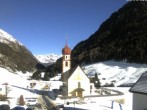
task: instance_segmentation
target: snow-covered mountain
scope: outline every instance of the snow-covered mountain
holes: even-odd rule
[[[147,64],[143,64],[129,63],[122,62],[108,61],[103,61],[105,62],[100,62],[95,64],[84,66],[83,69],[88,76],[90,77],[94,77],[96,72],[98,74],[98,78],[99,78],[102,85],[114,83],[115,86],[121,86],[119,85],[123,86],[123,85],[127,86],[131,84],[135,83],[142,74],[143,73],[146,71],[147,71]]]
[[[32,71],[35,67],[38,62],[37,63],[37,58],[40,62],[45,63],[52,63],[62,56],[62,55],[49,54],[47,55],[36,55],[36,58],[32,55],[30,51],[27,49],[19,42],[10,35],[4,31],[2,30],[0,30],[0,68],[4,68],[16,71],[20,71],[24,72],[28,71]],[[141,64],[120,62],[110,61],[103,61],[105,62],[101,62],[94,64],[83,66],[83,69],[88,76],[91,77],[92,77],[97,73],[100,80],[101,84],[112,83],[112,81],[115,85],[116,86],[127,84],[131,84],[136,82],[139,77],[146,71],[147,71],[147,64]],[[5,74],[3,71],[2,74]],[[5,79],[3,75],[2,80],[3,78]]]
[[[20,45],[22,45],[20,42],[15,39],[9,34],[3,30],[1,28],[0,30],[0,42],[8,44],[12,45],[11,44],[11,42],[18,43]]]
[[[62,58],[62,55],[48,54],[44,55],[33,55],[42,63],[51,63],[49,64],[56,62],[56,60],[60,58],[61,56]]]
[[[0,67],[6,68],[7,69],[11,71],[21,71],[25,73],[25,72],[29,71],[31,72],[35,70],[36,69],[35,67],[38,62],[37,60],[29,50],[23,45],[12,36],[6,32],[0,29]]]

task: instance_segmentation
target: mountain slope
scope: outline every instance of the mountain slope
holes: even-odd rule
[[[100,61],[109,60],[123,61],[141,63],[147,63],[147,35],[147,3],[145,2],[129,2],[121,8],[116,12],[115,12],[104,22],[102,24],[98,30],[98,31],[93,34],[87,39],[77,44],[72,51],[73,66],[79,64],[85,63],[87,64]]]
[[[112,83],[116,86],[130,86],[136,82],[142,74],[143,73],[147,71],[147,64],[142,64],[130,63],[132,64],[123,62],[109,61],[104,61],[102,62],[97,63],[84,66],[83,67],[84,72],[90,77],[95,77],[95,73],[99,74],[98,75],[99,80],[100,78],[101,85],[111,84]]]
[[[0,67],[6,68],[7,69],[11,71],[20,71],[24,72],[24,73],[28,71],[29,72],[30,72],[34,71],[36,67],[35,67],[38,62],[38,60],[33,56],[31,52],[27,49],[19,42],[6,32],[2,30],[0,30]]]

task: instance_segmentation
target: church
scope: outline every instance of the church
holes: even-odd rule
[[[69,96],[78,97],[83,97],[87,95],[90,95],[90,81],[86,74],[85,73],[80,66],[76,66],[75,68],[71,68],[71,49],[68,47],[67,42],[65,46],[62,50],[62,56],[63,54],[62,61],[62,73],[61,77],[63,84],[62,91],[63,89],[64,95],[65,96],[71,97]]]

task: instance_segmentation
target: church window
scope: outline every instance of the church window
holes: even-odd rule
[[[66,58],[67,60],[67,55]]]
[[[66,62],[65,64],[66,68],[68,66],[68,62]]]
[[[81,83],[79,81],[78,83],[78,88],[82,87],[81,86]]]

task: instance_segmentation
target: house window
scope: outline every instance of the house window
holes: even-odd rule
[[[66,68],[68,66],[68,62],[66,62],[65,64]]]
[[[90,85],[90,89],[92,89],[92,85]]]

